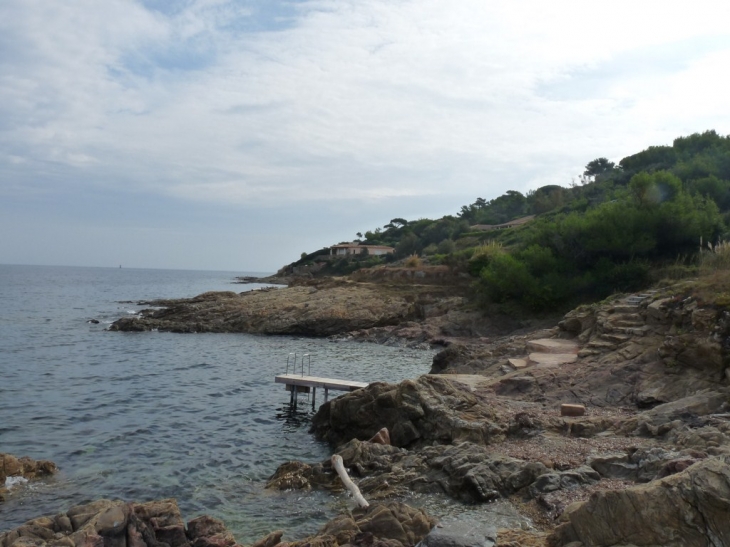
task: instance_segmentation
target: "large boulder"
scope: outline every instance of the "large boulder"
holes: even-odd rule
[[[504,433],[493,409],[479,400],[465,387],[444,377],[427,375],[414,380],[406,380],[399,384],[375,383],[332,400],[322,405],[312,421],[312,432],[335,447],[354,438],[362,440],[369,439],[385,426],[389,429],[392,444],[399,447],[409,447],[426,444],[447,444],[466,441],[487,445],[494,436]]]
[[[436,520],[423,511],[395,501],[373,504],[365,509],[354,509],[351,514],[343,514],[330,521],[313,537],[287,544],[290,547],[323,546],[334,547],[341,545],[357,545],[377,547],[412,547],[421,541],[436,524]]]
[[[568,512],[568,522],[559,526],[549,538],[549,545],[555,547],[580,542],[585,546],[604,547],[623,545],[677,547],[689,546],[700,547],[716,547],[730,545],[730,458],[715,457],[707,459],[689,467],[684,471],[657,481],[625,490],[613,490],[597,492],[587,501]]]
[[[34,460],[26,456],[20,458],[10,454],[4,453],[0,453],[0,503],[4,500],[8,490],[5,486],[8,478],[18,478],[24,481],[40,478],[54,474],[58,470],[56,466],[53,462],[46,460]]]
[[[13,530],[0,534],[0,547],[109,547],[237,547],[236,540],[220,520],[205,516],[192,520],[186,528],[175,499],[168,499],[139,504],[104,499],[73,507],[66,512],[50,517],[42,517],[32,520]]]

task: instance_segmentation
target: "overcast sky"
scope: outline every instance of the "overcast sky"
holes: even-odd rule
[[[309,252],[386,224],[392,218],[438,218],[480,198],[493,199],[511,188],[523,192],[548,184],[568,185],[592,159],[604,156],[616,161],[651,145],[670,144],[675,137],[711,129],[730,134],[730,2],[577,1],[399,0],[103,0],[1,0],[0,5],[0,263],[271,271]]]

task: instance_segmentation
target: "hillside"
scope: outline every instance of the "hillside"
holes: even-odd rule
[[[614,163],[603,157],[589,162],[579,180],[568,187],[549,185],[524,194],[512,190],[489,201],[479,198],[456,213],[437,220],[396,218],[383,227],[358,235],[357,244],[393,246],[395,253],[383,256],[330,257],[328,248],[311,253],[281,270],[286,273],[301,272],[311,275],[343,275],[365,268],[388,267],[392,265],[443,265],[474,280],[472,299],[483,306],[516,307],[534,312],[559,308],[565,310],[578,303],[604,297],[616,291],[638,290],[663,278],[679,279],[697,274],[702,252],[712,252],[715,245],[727,237],[730,217],[730,138],[711,130],[675,139],[671,146],[653,146]]]

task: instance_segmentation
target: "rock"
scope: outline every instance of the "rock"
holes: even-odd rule
[[[267,480],[266,489],[289,490],[307,490],[312,488],[313,484],[312,478],[315,473],[313,466],[308,464],[296,461],[290,461],[280,465],[275,473]]]
[[[539,386],[537,380],[532,376],[513,376],[504,379],[499,382],[495,388],[495,392],[499,395],[504,396],[509,396],[532,395],[535,391],[539,391]]]
[[[443,372],[450,368],[456,363],[471,362],[473,352],[471,348],[463,344],[452,344],[447,347],[438,353],[433,358],[430,374],[438,374]]]
[[[13,530],[0,534],[0,546],[69,547],[189,547],[192,541],[194,547],[234,547],[236,540],[219,520],[204,516],[190,521],[187,532],[175,499],[166,499],[142,504],[126,503],[121,501],[101,500],[73,507],[65,514],[35,519]]]
[[[330,282],[312,293],[310,286],[293,286],[271,291],[254,291],[238,294],[234,292],[214,292],[202,294],[190,299],[155,301],[150,304],[164,307],[160,309],[145,309],[136,317],[125,317],[111,324],[110,330],[119,331],[159,330],[177,332],[242,332],[268,334],[292,334],[314,336],[329,336],[356,330],[399,323],[416,317],[417,313],[413,303],[403,295],[382,293],[379,285],[360,283],[344,283]]]
[[[188,538],[193,542],[197,539],[216,535],[225,532],[226,530],[225,524],[219,519],[207,515],[203,515],[188,522],[187,531]]]
[[[577,361],[579,355],[571,353],[566,354],[562,353],[530,353],[528,363],[544,367],[555,367],[567,363],[571,363]]]
[[[509,358],[508,361],[509,364],[516,369],[522,369],[527,367],[528,365],[528,361],[527,359],[517,358]]]
[[[255,542],[251,547],[273,547],[281,542],[281,539],[283,535],[283,530],[278,530],[273,532],[272,532],[263,538]]]
[[[550,354],[578,354],[579,346],[573,341],[561,339],[538,339],[536,340],[531,340],[527,342],[527,347],[529,351],[537,353]]]
[[[399,447],[436,443],[449,443],[459,441],[469,441],[485,445],[492,436],[500,431],[493,409],[479,402],[469,390],[441,376],[423,376],[415,380],[406,380],[397,385],[382,383],[374,383],[365,388],[343,395],[322,405],[312,420],[312,430],[318,438],[326,440],[335,446],[354,438],[363,440],[371,438],[383,427],[388,427],[392,444]]]
[[[572,404],[561,404],[560,408],[561,416],[583,416],[586,410],[584,405]]]
[[[0,489],[2,489],[8,477],[22,477],[30,480],[51,475],[57,472],[57,467],[53,462],[46,460],[34,460],[28,457],[23,457],[19,458],[13,455],[4,453],[0,453]]]
[[[456,499],[471,503],[489,501],[512,494],[528,486],[548,470],[544,463],[527,461],[491,453],[485,446],[467,442],[451,445],[426,446],[409,450],[396,447],[354,440],[338,449],[346,467],[350,469],[353,476],[361,476],[358,486],[367,500],[409,495],[415,491],[426,493],[442,492]],[[341,488],[327,461],[313,465],[299,464],[293,468],[322,468],[317,487],[329,489]],[[270,487],[278,487],[277,477],[284,475],[282,468],[291,468],[291,462],[281,466],[269,481]]]
[[[496,544],[497,538],[497,528],[489,524],[476,522],[454,522],[442,525],[437,525],[422,541],[420,545],[423,547],[492,547]]]
[[[654,436],[663,435],[678,425],[684,423],[689,423],[695,426],[705,425],[701,417],[721,411],[725,406],[728,400],[728,390],[719,390],[715,391],[705,390],[683,398],[667,403],[659,405],[645,412],[640,416],[636,425],[636,430],[640,433]]]
[[[331,536],[335,538],[338,545],[345,545],[351,543],[358,534],[361,534],[359,527],[351,515],[339,515],[330,521],[320,530],[319,535]]]
[[[590,334],[594,327],[596,322],[596,318],[595,309],[590,306],[581,306],[565,315],[564,319],[558,323],[558,327],[562,330],[575,335],[579,335],[583,338]]]
[[[74,506],[66,513],[71,522],[74,531],[78,531],[93,520],[97,516],[105,512],[109,509],[114,506],[114,501],[102,499],[104,500],[98,500],[85,505]],[[92,526],[95,526],[95,522],[92,522]]]
[[[339,515],[323,526],[315,536],[287,544],[290,547],[335,547],[339,545],[382,547],[410,547],[421,541],[437,522],[422,510],[413,508],[401,503],[392,501],[385,503],[376,503],[365,509],[354,509],[351,514]],[[265,538],[258,541],[256,545],[265,540]]]
[[[129,507],[125,505],[116,504],[109,507],[97,516],[95,524],[95,529],[98,534],[104,536],[111,536],[118,535],[125,531],[129,514]]]
[[[573,489],[585,484],[593,484],[601,479],[600,475],[593,469],[587,466],[583,466],[578,468],[567,471],[548,473],[539,476],[530,486],[530,493],[533,497],[537,497],[542,494],[565,489]]]
[[[411,546],[419,542],[428,534],[435,524],[435,520],[420,509],[415,509],[398,502],[389,502],[384,504],[374,504],[366,509],[358,509],[352,512],[355,522],[361,532],[373,534],[376,538],[394,540],[404,546]]]
[[[644,545],[715,547],[721,545],[730,545],[730,521],[727,517],[730,512],[730,460],[719,458],[710,458],[692,466],[680,473],[640,486],[623,490],[598,491],[587,501],[570,513],[568,523],[559,526],[548,539],[549,546],[564,546],[576,541],[596,547],[633,544]]]
[[[591,457],[587,460],[587,464],[605,478],[636,480],[638,469],[638,464],[629,461],[629,457],[625,452],[618,454],[608,454]]]
[[[469,502],[478,502],[491,501],[500,497],[509,495],[529,485],[548,469],[540,462],[527,462],[510,457],[493,454],[483,447],[470,443],[460,443],[462,444],[446,447],[437,458],[431,455],[427,458],[431,467],[446,474],[448,481],[438,480],[447,493],[453,497]]]
[[[369,442],[378,444],[389,445],[391,444],[390,437],[389,433],[387,428],[383,428],[377,432],[369,441]]]

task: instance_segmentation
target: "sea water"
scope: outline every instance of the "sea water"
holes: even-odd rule
[[[205,513],[222,519],[240,542],[249,543],[275,529],[284,529],[289,540],[309,535],[350,503],[345,494],[266,491],[263,486],[279,465],[288,460],[319,462],[331,455],[330,448],[307,433],[313,411],[305,395],[301,395],[297,412],[292,412],[285,388],[272,379],[284,371],[289,354],[310,354],[313,375],[354,380],[395,382],[429,372],[433,352],[352,342],[333,342],[323,339],[226,334],[124,333],[106,330],[119,317],[138,313],[143,307],[133,303],[141,300],[187,297],[214,290],[245,291],[258,286],[233,284],[236,275],[253,275],[249,272],[178,271],[116,268],[81,268],[0,265],[0,452],[54,461],[61,471],[53,477],[14,486],[5,503],[0,503],[0,532],[38,516],[66,511],[71,506],[102,498],[142,501],[175,497],[186,520]],[[436,512],[461,513],[454,505],[414,496],[415,503],[435,505]]]

